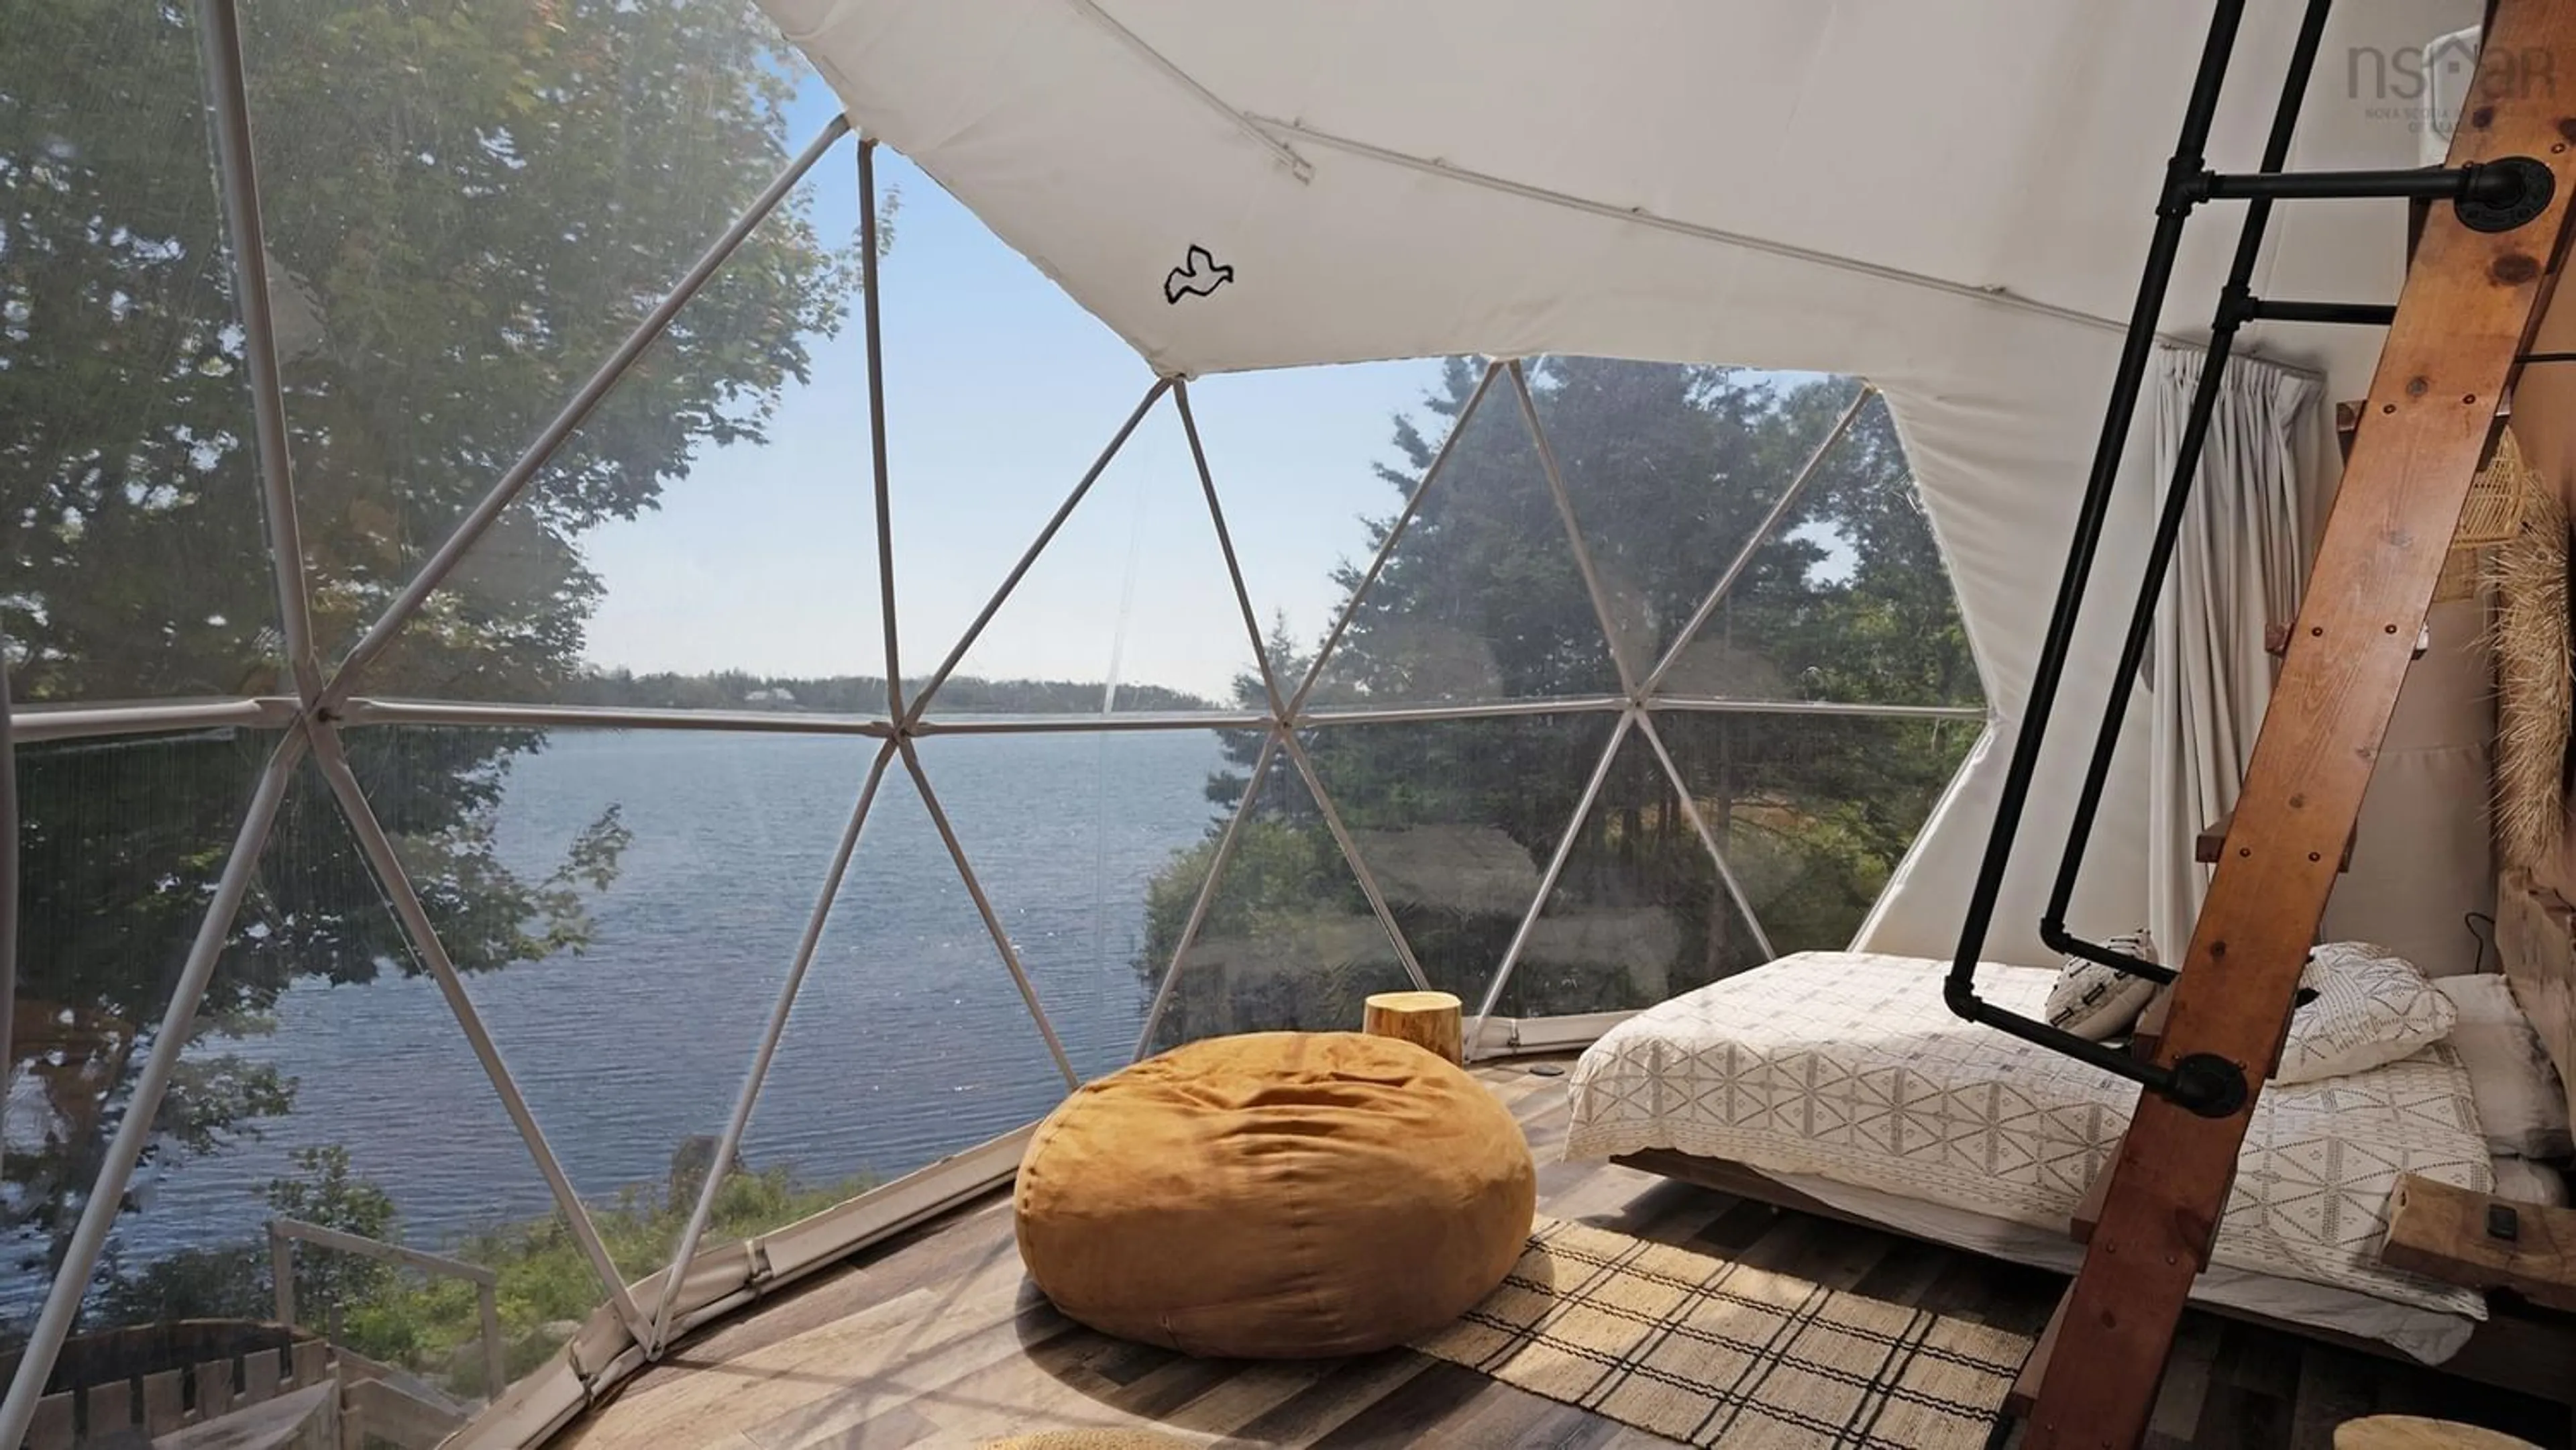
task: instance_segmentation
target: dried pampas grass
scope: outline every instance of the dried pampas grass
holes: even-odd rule
[[[2504,866],[2529,868],[2557,858],[2565,838],[2565,774],[2576,685],[2571,676],[2569,516],[2555,489],[2544,486],[2525,490],[2516,532],[2491,553],[2484,580],[2495,601],[2489,628],[2498,681],[2498,739],[2495,772],[2495,820],[2498,847]]]

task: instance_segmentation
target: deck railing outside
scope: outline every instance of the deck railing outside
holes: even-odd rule
[[[282,1216],[268,1222],[277,1322],[292,1327],[297,1321],[294,1244],[299,1241],[332,1251],[351,1253],[435,1275],[462,1279],[475,1284],[485,1366],[486,1400],[495,1399],[506,1382],[503,1341],[497,1306],[498,1273],[482,1266],[392,1244]]]

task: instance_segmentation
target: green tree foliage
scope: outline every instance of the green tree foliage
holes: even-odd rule
[[[1605,632],[1509,383],[1498,382],[1452,444],[1449,459],[1321,672],[1312,699],[1318,709],[1612,696],[1672,655],[1659,697],[1727,702],[1731,710],[1660,710],[1654,718],[1699,815],[1724,848],[1777,951],[1844,945],[1976,735],[1975,722],[1823,717],[1748,709],[1763,702],[1976,706],[1977,676],[1935,542],[1883,404],[1866,405],[1770,534],[1757,528],[1855,395],[1852,381],[1560,357],[1530,368],[1531,393],[1609,607]],[[1317,771],[1434,984],[1480,999],[1611,735],[1613,715],[1574,712],[1424,723],[1331,725],[1304,737]],[[1502,1007],[1515,1014],[1636,1006],[1763,960],[1671,782],[1642,738],[1632,737],[1611,764]],[[1340,920],[1367,909],[1302,784],[1274,770],[1243,838],[1258,864],[1291,855],[1308,868],[1220,881],[1205,935],[1219,938],[1229,912],[1258,911],[1273,936],[1294,913]],[[1477,368],[1452,359],[1418,422],[1399,416],[1384,482],[1410,498],[1476,387]],[[1176,857],[1151,894],[1142,971],[1167,963],[1214,850],[1206,844]],[[1276,1006],[1205,1000],[1184,983],[1181,1035],[1279,1024]],[[1211,778],[1209,798],[1231,810],[1261,743],[1251,732],[1227,740],[1235,770]],[[1726,568],[1751,545],[1735,584],[1696,635],[1684,630]],[[1298,640],[1274,638],[1270,653],[1295,675],[1308,665]],[[1243,679],[1237,704],[1260,708],[1260,682]],[[1333,1000],[1320,1010],[1355,1018],[1356,1004]],[[1355,590],[1362,569],[1346,563],[1338,580]],[[1334,996],[1320,968],[1308,990]]]
[[[371,1258],[299,1243],[294,1251],[297,1322],[359,1353],[414,1370],[461,1399],[488,1395],[479,1306],[473,1286],[458,1279],[430,1276]],[[560,1347],[567,1326],[587,1319],[601,1303],[596,1273],[559,1215],[509,1222],[432,1249],[495,1271],[505,1372],[514,1378],[529,1372]],[[265,1244],[245,1243],[192,1247],[109,1277],[94,1313],[107,1323],[134,1323],[205,1318],[267,1320],[275,1311],[272,1261]],[[354,1172],[347,1150],[335,1145],[294,1152],[295,1175],[271,1180],[263,1195],[270,1213],[390,1244],[407,1242],[395,1205],[380,1186]],[[875,1186],[871,1175],[803,1186],[783,1167],[732,1171],[719,1186],[704,1243],[710,1246],[763,1233],[822,1211]],[[694,1205],[695,1181],[662,1193],[634,1187],[589,1209],[614,1262],[622,1266],[662,1267],[672,1255]]]
[[[280,0],[244,8],[251,98],[306,554],[317,578],[316,633],[328,650],[374,616],[426,551],[783,161],[793,72],[776,30],[745,4],[593,0]],[[8,223],[0,409],[18,423],[0,459],[9,555],[25,568],[0,603],[19,700],[237,693],[273,681],[275,639],[230,278],[202,120],[195,37],[184,7],[73,0],[13,11],[0,119],[0,179]],[[516,698],[570,672],[595,584],[571,544],[585,527],[650,507],[701,446],[757,437],[781,386],[806,372],[804,337],[841,321],[848,269],[792,204],[760,230],[550,466],[494,561],[406,652],[408,687],[517,682]]]
[[[772,25],[747,3],[694,0],[266,0],[242,7],[247,73],[301,530],[318,647],[328,664],[386,605],[469,506],[785,160],[794,61]],[[280,648],[231,269],[211,167],[191,11],[179,4],[51,0],[0,15],[0,446],[0,649],[20,704],[264,692],[280,688]],[[14,1062],[44,1094],[42,1141],[10,1144],[0,1222],[25,1268],[51,1266],[120,1118],[270,738],[222,735],[38,747],[22,752],[26,969]],[[704,447],[758,440],[783,387],[806,376],[806,339],[839,326],[855,276],[848,250],[824,244],[797,198],[771,217],[597,410],[370,679],[383,692],[543,698],[578,673],[583,629],[600,590],[576,547],[586,529],[651,508]],[[279,993],[300,977],[352,984],[415,966],[311,772],[292,791],[153,1138],[152,1161],[216,1149],[291,1103],[292,1082],[221,1047],[262,1028]],[[510,762],[540,735],[464,730],[353,737],[354,764],[460,968],[480,971],[583,944],[585,896],[612,876],[626,835],[613,810],[589,828],[557,869],[531,880],[495,860],[491,827]]]
[[[346,1148],[337,1145],[296,1149],[290,1158],[300,1176],[273,1180],[266,1194],[272,1215],[382,1241],[394,1231],[396,1207],[382,1187],[354,1175]],[[318,1251],[298,1253],[294,1273],[296,1304],[332,1306],[361,1303],[383,1293],[396,1279],[393,1265],[364,1256]]]

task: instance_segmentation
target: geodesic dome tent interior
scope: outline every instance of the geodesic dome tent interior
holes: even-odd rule
[[[242,0],[143,8],[81,0],[0,19],[0,396],[7,397],[5,635],[22,885],[1,1172],[12,1239],[3,1318],[35,1340],[11,1413],[46,1394],[52,1343],[169,1320],[293,1318],[405,1371],[500,1438],[538,1434],[687,1328],[988,1185],[1067,1089],[1165,1045],[1226,1032],[1353,1026],[1369,992],[1436,987],[1467,1002],[1471,1055],[1584,1043],[1622,1015],[1801,948],[1948,952],[2022,701],[2198,32],[2162,6],[1866,5],[1269,7],[1016,0],[976,16],[887,0],[378,4]],[[2403,265],[2391,227],[2322,205],[2275,225],[2264,279],[2291,294],[2385,297]],[[2430,687],[2374,808],[2455,833],[2475,709],[2456,675]],[[2432,939],[2481,888],[2360,860],[2354,934]],[[2321,71],[2301,164],[2394,165],[2419,142]],[[2147,911],[2144,835],[2106,829],[2076,902],[2107,929]],[[2336,56],[2473,24],[2477,7],[2352,4],[2335,21]],[[2370,344],[2257,330],[2257,348],[2313,392],[2358,390]],[[1992,955],[2037,963],[2038,868],[2012,875]],[[2174,333],[2213,296],[2231,238],[2210,226],[2184,256]],[[2082,759],[2043,760],[2032,834],[2052,851]],[[2231,94],[2213,151],[2252,152],[2266,97]],[[2103,568],[2133,574],[2150,499],[2129,492]],[[2276,71],[2296,15],[2249,18],[2245,66]],[[2095,615],[2068,693],[2101,689],[2116,621]],[[2118,778],[2105,818],[2139,811],[2144,782]],[[327,1235],[410,1248],[389,1263]]]

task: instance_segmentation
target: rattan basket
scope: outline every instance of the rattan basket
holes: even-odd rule
[[[2512,537],[2523,513],[2526,497],[2533,488],[2540,486],[2522,454],[2510,425],[2503,429],[2487,465],[2475,476],[2436,585],[2435,602],[2471,598],[2477,593],[2485,553]]]

